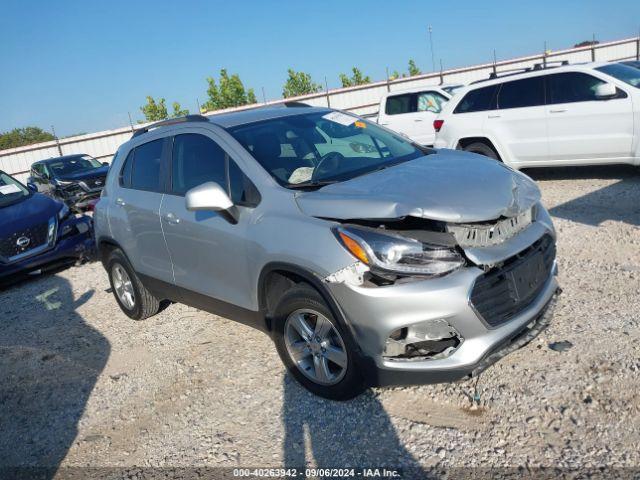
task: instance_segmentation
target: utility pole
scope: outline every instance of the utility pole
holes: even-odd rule
[[[432,71],[435,72],[436,70],[435,62],[434,49],[432,35],[432,26],[430,25],[429,24],[428,29],[429,37],[431,54],[432,66]]]
[[[201,114],[202,112],[198,97],[196,97],[196,102],[197,106],[198,114]]]
[[[134,130],[132,119],[129,111],[128,113],[127,111],[128,115],[128,116],[130,124],[131,131],[133,132]]]
[[[330,100],[330,98],[328,86],[327,78],[325,75],[324,79],[325,81],[325,90],[326,94],[327,106],[329,108],[331,107]]]
[[[267,103],[266,98],[265,90],[264,87],[261,87],[263,99],[263,103],[265,104]]]
[[[52,133],[55,139],[58,151],[60,156],[63,156],[62,150],[60,145],[59,140],[55,132],[54,126],[52,124],[51,127]]]

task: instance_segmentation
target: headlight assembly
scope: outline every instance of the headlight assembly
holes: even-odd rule
[[[464,260],[460,254],[451,248],[437,245],[428,244],[412,239],[392,234],[383,233],[370,229],[351,226],[345,227],[336,227],[335,232],[342,245],[355,257],[370,267],[374,271],[388,272],[403,275],[413,275],[436,276],[445,274],[453,271],[464,265]]]
[[[65,204],[63,204],[62,208],[59,210],[58,215],[58,219],[61,220],[62,220],[68,216],[70,212],[69,207]]]

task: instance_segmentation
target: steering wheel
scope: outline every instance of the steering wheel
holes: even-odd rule
[[[321,157],[321,158],[314,169],[311,177],[311,181],[318,181],[322,177],[327,174],[337,169],[341,161],[345,160],[345,156],[338,152],[330,152]]]

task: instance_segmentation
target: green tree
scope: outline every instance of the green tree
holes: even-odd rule
[[[50,133],[45,131],[38,127],[30,126],[22,128],[16,128],[8,132],[0,133],[0,150],[12,148],[43,142],[54,140],[56,138]]]
[[[190,113],[188,109],[182,109],[180,103],[176,102],[173,102],[172,106],[173,108],[173,112],[171,116],[171,118],[181,117],[184,116],[189,115],[189,112]]]
[[[360,70],[356,67],[351,68],[353,73],[351,77],[350,77],[345,74],[341,73],[339,76],[343,87],[347,87],[366,84],[371,82],[370,76],[364,76]]]
[[[323,86],[312,81],[310,74],[303,72],[297,72],[292,69],[288,69],[288,77],[284,86],[283,87],[283,97],[287,98],[302,95],[320,92]]]
[[[157,102],[152,96],[147,96],[147,103],[140,108],[140,109],[144,115],[147,122],[164,120],[168,118],[168,114],[165,102],[165,98],[160,98]]]
[[[229,75],[226,69],[220,69],[219,85],[213,77],[207,77],[208,87],[207,92],[208,100],[202,106],[203,111],[217,110],[244,105],[258,103],[253,88],[246,90],[238,74]]]
[[[413,59],[410,59],[408,63],[408,72],[409,76],[413,76],[418,75],[422,73],[418,67]]]

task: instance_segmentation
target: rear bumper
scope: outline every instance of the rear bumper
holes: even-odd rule
[[[0,263],[0,279],[6,280],[13,275],[28,273],[40,269],[51,267],[68,262],[76,261],[80,259],[93,257],[95,250],[93,235],[92,221],[89,217],[83,216],[76,218],[71,218],[61,223],[58,228],[58,234],[55,245],[41,253],[13,263]]]

